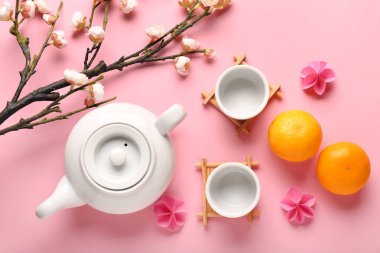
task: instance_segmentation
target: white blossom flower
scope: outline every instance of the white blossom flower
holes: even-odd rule
[[[220,10],[226,8],[230,5],[231,1],[232,0],[219,0],[217,4],[213,6],[216,10]]]
[[[189,9],[193,7],[195,3],[195,0],[178,0],[179,5],[182,7]]]
[[[138,3],[136,0],[120,0],[120,10],[125,13],[127,14],[131,12],[137,7]]]
[[[218,4],[219,2],[219,0],[200,0],[201,5],[204,7],[212,7]]]
[[[0,3],[0,21],[8,21],[12,19],[13,10],[11,9],[11,5],[8,1],[4,1]]]
[[[92,94],[95,101],[97,103],[102,101],[104,97],[104,87],[100,82],[96,82],[96,83],[92,85]]]
[[[88,77],[84,74],[71,69],[65,69],[64,72],[64,76],[65,80],[73,86],[77,85],[80,86],[85,84],[88,83]]]
[[[200,45],[200,43],[196,40],[188,37],[184,37],[182,40],[182,46],[183,50],[187,52],[191,52],[196,50],[199,49]]]
[[[48,14],[50,11],[50,9],[45,1],[46,0],[34,0],[34,2],[37,8],[38,12],[42,13],[43,14]]]
[[[45,14],[43,14],[43,17],[42,15],[44,21],[48,24],[51,25],[56,21],[56,17],[53,15],[49,13]]]
[[[33,18],[35,15],[35,11],[36,7],[35,3],[31,0],[26,0],[26,1],[21,3],[20,6],[21,15],[25,18]]]
[[[51,34],[50,39],[48,43],[48,44],[52,44],[56,47],[61,49],[67,46],[68,42],[64,37],[64,32],[60,30],[56,30]]]
[[[190,58],[189,58],[185,56],[180,56],[174,59],[175,66],[177,73],[184,76],[188,75],[190,68]]]
[[[85,15],[81,12],[77,11],[76,13],[75,11],[72,17],[72,27],[75,32],[80,31],[84,29],[86,23],[86,19],[87,19]]]
[[[213,49],[209,48],[207,48],[206,50],[205,48],[204,55],[205,57],[210,58],[214,57],[215,55],[215,53]]]
[[[158,39],[164,35],[165,34],[165,30],[162,26],[158,25],[150,25],[145,28],[145,30],[146,34],[150,37],[152,41],[154,41]]]
[[[100,43],[104,40],[105,36],[105,32],[101,26],[94,26],[90,28],[88,34],[91,41],[95,43]]]

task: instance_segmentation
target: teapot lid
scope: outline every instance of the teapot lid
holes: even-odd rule
[[[115,123],[103,126],[94,132],[88,139],[82,148],[81,157],[82,168],[95,183],[104,188],[111,190],[124,190],[133,187],[141,181],[147,173],[150,164],[151,156],[151,151],[148,143],[145,137],[135,128],[129,125],[121,123]]]

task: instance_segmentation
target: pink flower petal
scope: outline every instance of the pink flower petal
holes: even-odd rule
[[[168,207],[165,202],[159,201],[161,202],[157,202],[154,207],[154,212],[157,214],[162,214],[171,213],[171,211]]]
[[[308,66],[306,67],[301,70],[300,77],[303,78],[307,77],[308,76],[313,74],[317,74],[317,73],[312,67]]]
[[[326,83],[324,79],[322,78],[318,78],[318,80],[316,84],[314,86],[314,90],[318,95],[322,95],[325,91],[326,87]]]
[[[301,201],[302,197],[302,192],[296,187],[291,187],[288,192],[287,194],[287,198],[288,196],[293,203],[297,204]]]
[[[170,223],[168,227],[167,227],[170,232],[174,232],[178,231],[181,227],[181,225],[180,225],[173,219]]]
[[[298,223],[299,224],[300,224],[304,223],[305,219],[305,216],[302,210],[303,209],[298,208],[297,210],[297,214],[294,221]]]
[[[166,214],[162,214],[156,215],[156,221],[159,227],[168,227],[172,221],[173,219],[173,215],[170,213]]]
[[[324,69],[328,68],[328,63],[324,61],[320,61],[319,64],[319,69],[318,73],[321,74],[319,73],[323,72]]]
[[[301,201],[300,201],[302,205],[306,205],[310,207],[312,207],[315,203],[316,201],[314,196],[309,194],[303,194]]]
[[[280,202],[280,206],[283,210],[288,211],[289,211],[295,208],[297,205],[287,197],[286,197]]]
[[[320,75],[325,81],[326,82],[331,82],[335,81],[336,77],[334,71],[332,69],[328,68],[324,69],[320,74]]]
[[[298,214],[298,209],[297,207],[295,208],[292,210],[291,210],[287,213],[287,217],[290,222],[294,222]]]
[[[318,75],[316,73],[308,75],[304,78],[302,78],[301,83],[302,89],[307,89],[315,85],[318,79]]]
[[[312,218],[314,215],[315,214],[313,209],[310,207],[306,205],[301,204],[300,206],[299,204],[299,208],[302,212],[305,217]]]
[[[320,61],[313,61],[309,63],[308,66],[314,69],[316,73],[319,73],[320,71]]]
[[[184,225],[185,222],[187,218],[187,213],[176,213],[175,215],[175,219],[178,224],[180,225]]]

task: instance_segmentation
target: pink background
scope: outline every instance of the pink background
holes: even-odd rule
[[[179,233],[169,234],[156,226],[151,207],[136,214],[116,216],[101,213],[88,207],[84,207],[63,211],[46,220],[38,220],[34,214],[35,207],[48,196],[64,173],[63,157],[65,141],[70,131],[81,115],[67,120],[39,127],[34,130],[11,133],[0,138],[0,252],[237,252],[380,252],[379,185],[380,174],[377,169],[379,165],[380,113],[379,59],[380,31],[379,1],[373,0],[302,0],[239,0],[234,0],[231,9],[221,15],[210,17],[186,33],[197,39],[206,47],[215,48],[217,55],[212,63],[200,57],[193,60],[190,74],[185,80],[177,75],[171,63],[167,63],[109,74],[104,81],[107,97],[118,95],[118,101],[140,104],[158,114],[176,102],[182,103],[188,111],[188,118],[172,133],[177,157],[175,176],[168,190],[169,194],[186,202],[189,213],[188,221]],[[321,187],[315,176],[315,159],[299,164],[286,163],[272,155],[267,142],[267,128],[273,118],[282,111],[296,108],[303,109],[313,114],[323,127],[324,135],[322,148],[331,143],[343,140],[359,143],[367,152],[372,161],[372,174],[366,187],[359,194],[348,197],[333,196]],[[245,219],[232,220],[213,219],[206,229],[196,217],[196,212],[201,210],[201,175],[193,165],[205,156],[211,161],[241,161],[248,153],[262,163],[257,172],[262,184],[262,194],[260,204],[261,216],[250,225]],[[234,126],[214,108],[201,106],[200,92],[212,89],[218,75],[232,63],[232,55],[247,52],[249,63],[261,69],[272,83],[282,83],[284,96],[282,101],[274,100],[252,124],[252,135],[236,135]],[[174,0],[140,0],[140,5],[134,14],[126,16],[119,12],[115,0],[111,9],[106,40],[98,58],[110,62],[125,53],[134,51],[148,41],[143,31],[146,24],[159,23],[168,28],[182,19],[184,14]],[[30,90],[62,77],[64,68],[81,68],[85,49],[90,43],[85,36],[71,36],[70,23],[72,13],[77,10],[89,13],[91,1],[67,1],[57,28],[65,30],[70,43],[64,50],[48,48],[35,75],[26,90]],[[23,66],[23,59],[14,39],[7,33],[10,23],[1,22],[0,27],[0,101],[3,105],[11,96],[19,79],[17,71]],[[317,197],[316,218],[305,226],[294,226],[288,223],[279,207],[279,201],[293,184]],[[332,65],[338,79],[322,98],[305,93],[300,89],[299,70],[309,62],[316,59],[326,60]],[[25,23],[23,31],[30,35],[32,51],[37,51],[48,28],[38,17]],[[66,110],[82,106],[83,94],[66,102]],[[27,115],[41,107],[36,103],[23,113]],[[59,1],[48,1],[54,9]],[[94,24],[100,24],[100,14]]]

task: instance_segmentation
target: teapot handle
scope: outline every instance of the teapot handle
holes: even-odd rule
[[[158,130],[162,135],[166,135],[168,133],[173,129],[185,118],[186,114],[186,113],[182,105],[178,104],[176,104],[172,106],[166,111],[156,120],[155,125]]]

